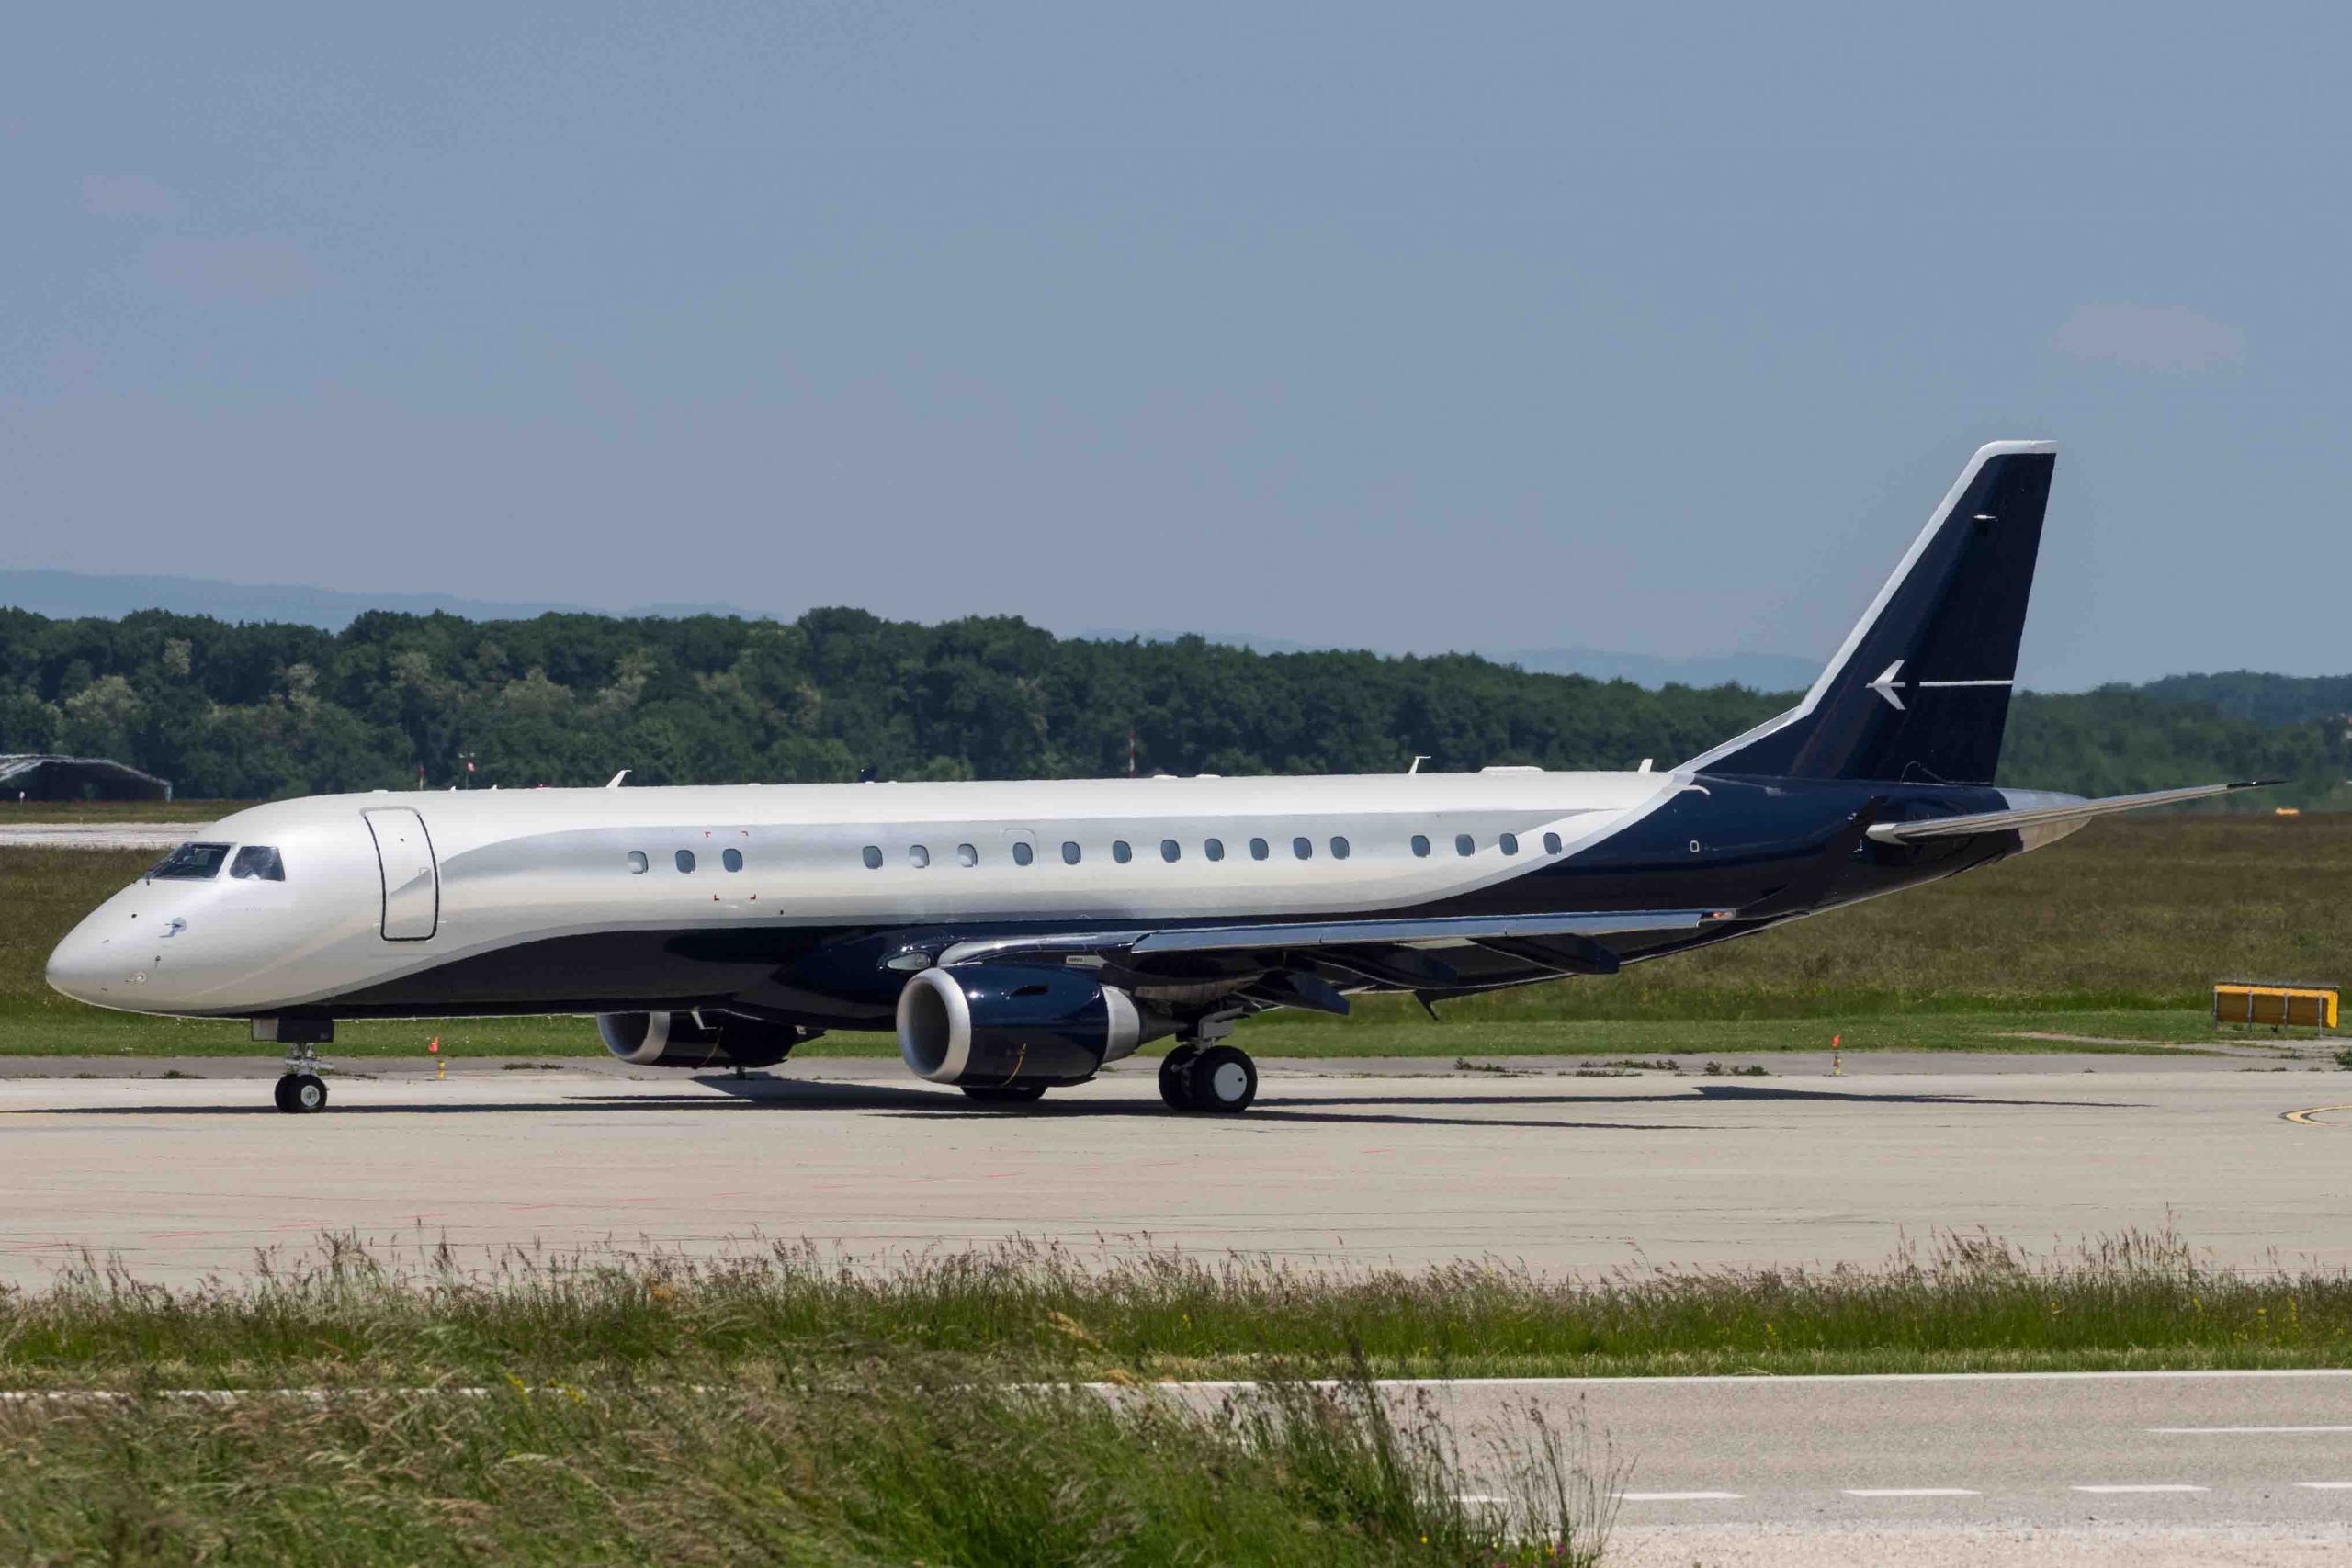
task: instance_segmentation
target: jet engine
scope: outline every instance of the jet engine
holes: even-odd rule
[[[1105,1064],[1131,1054],[1142,1043],[1173,1032],[1173,1022],[1140,1010],[1129,995],[1075,969],[1007,964],[932,968],[917,974],[900,992],[896,1025],[902,1058],[912,1072],[931,1081],[957,1085],[1066,1085],[1085,1081]]]
[[[793,1026],[706,1010],[699,1014],[684,1010],[603,1014],[597,1016],[598,1032],[607,1050],[616,1057],[631,1065],[693,1069],[746,1068],[773,1066],[786,1059],[802,1036]]]

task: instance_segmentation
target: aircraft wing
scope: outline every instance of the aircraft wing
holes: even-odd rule
[[[1726,910],[1649,910],[1581,912],[1502,916],[1398,918],[1154,926],[989,938],[956,942],[939,953],[934,962],[945,965],[1030,955],[1080,953],[1125,953],[1138,956],[1255,950],[1310,951],[1357,948],[1430,948],[1527,939],[1584,939],[1635,931],[1690,930],[1730,916]]]
[[[1872,824],[1866,829],[1869,839],[1884,843],[1906,843],[1931,839],[2014,830],[2031,827],[2084,821],[2096,817],[2205,798],[2246,789],[2269,786],[2284,781],[2264,780],[2211,784],[1991,812]]]

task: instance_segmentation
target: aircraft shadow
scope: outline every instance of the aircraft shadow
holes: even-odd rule
[[[1725,1124],[1543,1119],[1522,1116],[1445,1114],[1467,1110],[1523,1111],[1544,1107],[1573,1108],[1586,1113],[1634,1106],[1745,1105],[1808,1100],[1849,1104],[2133,1109],[2124,1102],[1996,1098],[1917,1092],[1853,1092],[1699,1083],[1675,1092],[1626,1095],[1532,1094],[1523,1096],[1361,1093],[1287,1097],[1259,1101],[1237,1124],[1281,1122],[1412,1126],[1416,1125],[1600,1132],[1722,1132]],[[1117,1100],[1048,1100],[1019,1107],[978,1107],[959,1095],[876,1083],[732,1077],[696,1078],[696,1088],[711,1093],[585,1093],[541,1101],[419,1101],[394,1105],[335,1103],[327,1113],[339,1116],[544,1115],[663,1111],[873,1111],[926,1119],[1001,1120],[1009,1118],[1164,1117],[1174,1116],[1154,1094]],[[173,1118],[227,1115],[283,1115],[257,1091],[251,1101],[194,1105],[74,1106],[18,1112],[43,1115]]]

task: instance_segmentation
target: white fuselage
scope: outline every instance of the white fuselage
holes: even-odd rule
[[[1493,770],[1486,773],[376,793],[272,803],[232,815],[195,836],[206,841],[277,849],[284,878],[142,879],[107,900],[55,952],[48,976],[61,991],[97,1005],[146,1012],[237,1016],[332,1004],[336,997],[537,940],[592,932],[1053,919],[1180,919],[1348,912],[1416,906],[1473,890],[1596,842],[1691,786],[1687,774]],[[407,865],[390,829],[420,820],[430,849]]]

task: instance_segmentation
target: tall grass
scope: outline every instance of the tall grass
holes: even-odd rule
[[[1083,1256],[1057,1246],[1015,1243],[867,1267],[797,1244],[707,1258],[611,1252],[557,1257],[511,1250],[470,1268],[445,1251],[389,1259],[346,1240],[241,1280],[171,1289],[87,1261],[40,1291],[0,1293],[0,1383],[78,1386],[466,1383],[677,1381],[876,1356],[946,1357],[978,1379],[1225,1377],[1362,1359],[1382,1373],[1871,1370],[1963,1366],[2352,1365],[2352,1278],[2336,1271],[2222,1271],[2171,1234],[2127,1233],[2041,1257],[1984,1236],[1941,1235],[1873,1268],[1627,1269],[1591,1279],[1550,1279],[1499,1261],[1312,1273],[1260,1257]]]
[[[0,1560],[627,1562],[1595,1562],[1622,1472],[1584,1437],[1528,1413],[1468,1456],[1419,1390],[1378,1382],[1383,1373],[1772,1371],[1989,1367],[2352,1365],[2352,1278],[2340,1272],[2219,1270],[2174,1234],[2128,1233],[2039,1256],[1983,1235],[1941,1235],[1869,1269],[1639,1269],[1561,1280],[1498,1263],[1312,1273],[1261,1258],[1114,1257],[1023,1243],[867,1265],[793,1245],[725,1255],[381,1252],[343,1238],[238,1278],[173,1289],[88,1259],[38,1290],[0,1292]],[[1245,1380],[1216,1395],[1160,1382],[1188,1376]]]
[[[691,1388],[669,1384],[532,1391],[512,1384],[466,1395],[423,1390],[196,1401],[150,1394],[121,1401],[40,1401],[0,1410],[0,1557],[21,1562],[420,1563],[918,1562],[986,1565],[1148,1563],[1593,1563],[1609,1527],[1604,1482],[1570,1470],[1573,1452],[1542,1427],[1509,1472],[1515,1508],[1487,1510],[1464,1500],[1470,1474],[1433,1418],[1408,1411],[1403,1420],[1360,1378],[1331,1390],[1292,1380],[1271,1382],[1203,1414],[1165,1400],[1114,1401],[1080,1389],[979,1385],[915,1359],[809,1367]]]

